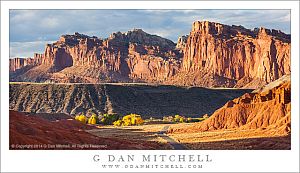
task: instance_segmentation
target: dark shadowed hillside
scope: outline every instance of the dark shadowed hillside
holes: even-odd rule
[[[90,111],[98,114],[103,113],[117,113],[123,115],[129,113],[136,113],[146,117],[162,117],[168,115],[173,115],[177,114],[194,117],[199,117],[206,113],[210,114],[227,102],[227,101],[240,96],[250,90],[226,89],[187,88],[172,86],[159,86],[123,84],[124,85],[102,84],[15,84],[10,84],[10,110],[41,113],[65,113],[74,115],[80,113],[89,114]]]

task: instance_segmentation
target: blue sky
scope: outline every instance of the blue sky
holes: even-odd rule
[[[51,43],[58,39],[61,34],[70,34],[77,32],[93,36],[104,38],[108,37],[113,32],[121,31],[125,32],[134,28],[140,28],[149,33],[158,35],[167,38],[176,42],[179,36],[189,34],[193,22],[199,20],[206,20],[231,25],[242,25],[247,28],[252,29],[256,27],[264,27],[272,29],[279,29],[286,33],[290,33],[290,10],[10,10],[10,57],[32,57],[34,52],[42,53],[46,43]]]

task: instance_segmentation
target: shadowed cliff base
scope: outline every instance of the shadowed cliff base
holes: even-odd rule
[[[213,113],[217,109],[228,101],[252,90],[228,89],[212,89],[193,87],[159,86],[153,85],[125,84],[35,84],[27,83],[21,84],[13,82],[10,86],[10,109],[17,111],[41,113],[64,113],[74,115],[81,113],[88,114],[93,113],[97,114],[110,113],[115,113],[123,115],[134,113],[140,114],[144,118],[154,117],[161,118],[165,116],[180,114],[187,117],[201,117],[205,114]]]

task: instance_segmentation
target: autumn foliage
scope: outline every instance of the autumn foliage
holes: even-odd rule
[[[88,120],[88,124],[98,124],[99,122],[98,123],[98,118],[94,113]]]
[[[88,120],[86,116],[82,114],[83,115],[77,115],[75,116],[75,120],[77,120],[81,122],[86,124]]]
[[[125,116],[121,119],[123,120],[118,120],[113,123],[115,127],[116,126],[127,126],[140,125],[144,123],[144,121],[140,115],[136,114],[130,114]]]

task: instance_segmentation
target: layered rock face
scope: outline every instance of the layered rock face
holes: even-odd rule
[[[177,57],[180,53],[172,50],[164,51],[159,50],[159,47],[148,46],[144,46],[136,44],[129,44],[129,52],[127,61],[128,67],[130,71],[130,78],[136,79],[140,79],[145,81],[154,82],[160,81],[162,82],[167,80],[171,77],[178,73],[180,66],[180,62]]]
[[[200,22],[198,21],[193,23],[192,30],[189,35],[179,37],[177,44],[169,40],[155,35],[151,35],[139,29],[135,29],[124,33],[119,32],[111,34],[108,39],[100,39],[96,37],[91,37],[77,33],[73,35],[64,35],[55,43],[46,45],[44,54],[35,54],[33,60],[34,68],[21,71],[17,73],[12,73],[10,77],[12,81],[20,81],[24,80],[36,82],[43,82],[47,81],[58,82],[85,82],[89,83],[112,82],[139,82],[158,83],[193,86],[218,87],[257,88],[273,81],[290,72],[290,35],[285,34],[277,30],[270,30],[262,28],[258,29],[250,30],[240,26],[232,26],[206,21]],[[11,72],[23,67],[17,60],[11,60],[10,67]]]
[[[120,39],[123,35],[112,34],[109,39],[105,40],[98,39],[97,37],[91,37],[78,33],[73,34],[75,35],[64,35],[60,37],[59,41],[52,44],[47,44],[46,46],[44,55],[45,55],[44,61],[41,63],[52,66],[54,71],[59,71],[67,67],[73,66],[91,66],[106,70],[119,71],[120,67],[121,50],[124,54],[126,51],[126,45],[125,40]]]
[[[28,58],[10,58],[9,61],[9,71],[11,72],[15,72],[16,70],[24,68],[24,67],[41,65],[42,63],[42,61],[46,60],[44,59],[44,55],[42,54],[35,53],[32,59],[31,57]]]
[[[35,54],[36,65],[42,65],[48,67],[47,70],[48,76],[39,78],[31,75],[33,73],[29,71],[27,76],[31,76],[33,80],[39,79],[43,81],[50,77],[55,82],[72,82],[76,78],[79,80],[75,82],[101,82],[101,77],[105,75],[108,81],[131,81],[135,80],[150,81],[161,81],[175,74],[179,69],[180,63],[178,59],[183,56],[178,51],[174,49],[176,45],[171,41],[155,35],[151,35],[146,33],[140,29],[136,29],[123,33],[119,32],[111,34],[109,38],[103,40],[96,37],[90,37],[82,34],[76,33],[73,35],[64,35],[55,43],[46,45],[44,54]],[[83,76],[87,71],[92,71],[95,73]],[[77,71],[81,71],[78,75],[69,71]],[[73,70],[67,70],[69,66]],[[13,63],[11,69],[13,69]]]
[[[26,66],[30,65],[34,65],[35,63],[34,59],[30,58],[12,58],[14,59],[9,59],[9,71],[13,72]]]
[[[217,110],[206,120],[202,122],[195,124],[193,127],[184,129],[174,129],[170,131],[175,132],[200,131],[207,131],[231,129],[246,130],[255,130],[266,131],[269,133],[277,135],[288,135],[291,131],[291,89],[290,76],[282,76],[289,80],[281,80],[270,83],[269,86],[251,93],[247,93],[242,96],[227,102],[224,106]]]
[[[240,26],[230,26],[207,21],[201,22],[193,22],[192,30],[187,40],[185,48],[181,72],[188,75],[184,83],[190,85],[212,85],[232,87],[236,85],[236,87],[242,87],[248,84],[248,87],[252,87],[251,82],[261,85],[275,80],[286,74],[290,74],[290,36],[276,30],[270,30],[262,28],[258,29],[250,30]],[[214,82],[209,82],[210,78]]]
[[[176,48],[182,50],[185,48],[187,42],[188,36],[189,35],[184,35],[186,36],[182,36],[178,38]]]

